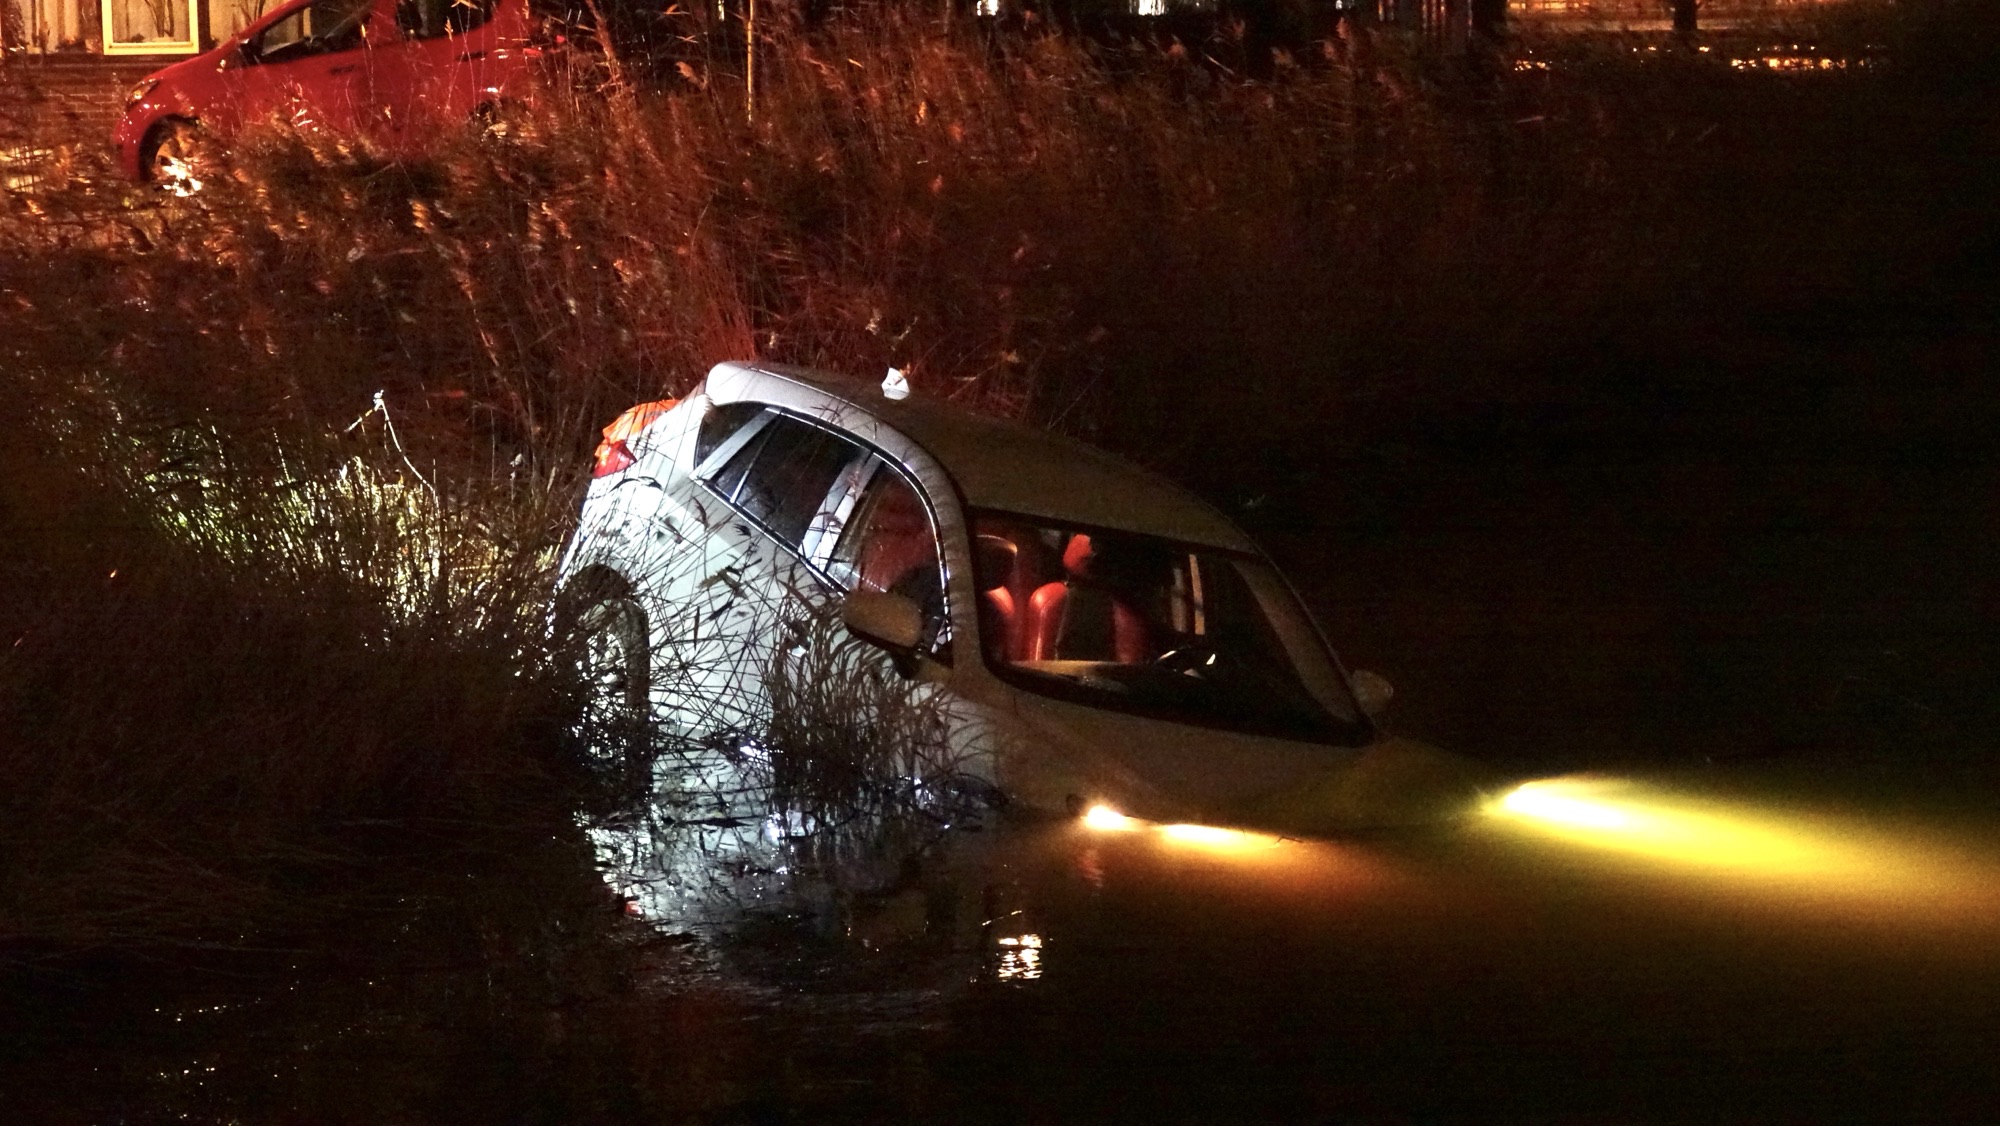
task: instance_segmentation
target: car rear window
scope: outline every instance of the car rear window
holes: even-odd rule
[[[814,516],[820,511],[842,469],[861,454],[859,446],[829,431],[789,417],[779,416],[728,462],[713,483],[719,491],[788,546],[798,548]]]
[[[697,437],[693,464],[700,466],[731,436],[767,409],[760,403],[731,403],[713,406],[701,421]]]

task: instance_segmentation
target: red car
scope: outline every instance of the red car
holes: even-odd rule
[[[302,128],[369,137],[394,152],[408,152],[442,128],[525,94],[537,48],[531,45],[527,0],[288,0],[213,49],[153,73],[133,88],[113,136],[122,169],[137,180],[152,179],[184,160],[197,132],[225,138],[248,121],[281,120]]]

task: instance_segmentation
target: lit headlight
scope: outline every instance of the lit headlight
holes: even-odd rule
[[[125,105],[128,109],[143,99],[155,89],[159,83],[159,79],[149,77],[135,84],[127,93],[125,99]]]

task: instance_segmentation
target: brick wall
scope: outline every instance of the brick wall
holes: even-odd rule
[[[124,93],[139,79],[164,64],[166,60],[147,59],[110,61],[99,58],[71,60],[37,59],[14,56],[0,63],[0,148],[31,141],[42,143],[104,139],[121,113]]]

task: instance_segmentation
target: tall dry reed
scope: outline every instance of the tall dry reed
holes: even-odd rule
[[[424,161],[393,163],[354,143],[263,131],[210,162],[201,191],[184,200],[53,189],[19,203],[0,235],[13,260],[0,276],[26,332],[9,346],[17,361],[114,372],[122,391],[250,417],[277,409],[327,425],[358,412],[379,389],[420,423],[443,425],[460,453],[574,457],[582,436],[628,402],[685,387],[718,359],[750,355],[871,372],[897,364],[927,392],[1002,411],[1060,417],[1089,400],[1102,379],[1128,384],[1152,371],[1184,393],[1185,375],[1294,365],[1311,354],[1369,355],[1384,332],[1485,333],[1508,326],[1518,300],[1470,325],[1452,286],[1470,290],[1479,309],[1532,280],[1540,311],[1594,298],[1572,289],[1624,286],[1649,251],[1630,218],[1652,207],[1654,153],[1644,127],[1611,125],[1595,100],[1520,84],[1497,90],[1439,70],[1393,37],[1348,37],[1269,57],[1269,78],[1243,78],[1244,45],[1225,27],[1209,41],[1105,43],[1062,34],[997,35],[977,25],[878,11],[769,32],[753,122],[734,72],[685,62],[657,89],[594,55],[568,55],[534,101],[505,116],[505,140],[467,131]],[[1296,324],[1247,324],[1276,301]]]

